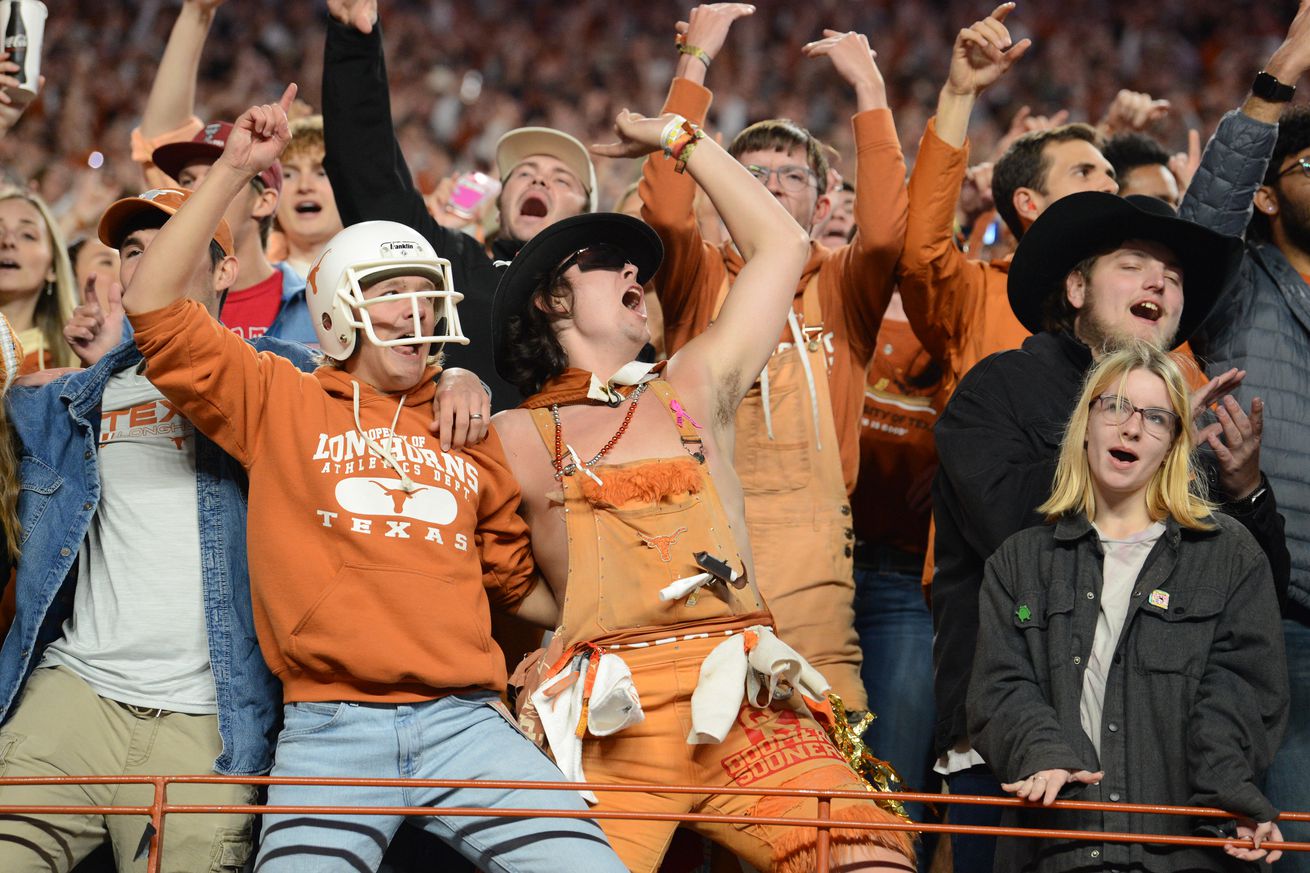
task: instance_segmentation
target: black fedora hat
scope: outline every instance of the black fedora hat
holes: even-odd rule
[[[1008,277],[1008,297],[1014,315],[1032,334],[1044,331],[1048,297],[1064,293],[1066,275],[1084,259],[1113,249],[1126,240],[1140,239],[1158,243],[1173,251],[1183,271],[1184,305],[1174,345],[1186,341],[1207,317],[1241,260],[1242,242],[1178,217],[1172,207],[1157,198],[1137,195],[1125,198],[1102,192],[1080,192],[1061,198],[1049,206],[1023,234],[1010,266]]]
[[[506,366],[508,337],[505,330],[507,319],[524,311],[535,291],[565,259],[587,247],[607,243],[618,247],[638,269],[637,281],[644,284],[654,275],[663,258],[663,246],[655,230],[639,219],[618,213],[588,213],[561,220],[542,230],[524,245],[501,276],[493,301],[492,324],[493,353],[498,374],[508,379]]]

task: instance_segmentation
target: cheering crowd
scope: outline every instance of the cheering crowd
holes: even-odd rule
[[[38,89],[1,57],[0,332],[6,439],[0,441],[5,637],[0,651],[0,778],[195,774],[698,785],[698,792],[224,784],[175,785],[174,803],[486,807],[491,815],[174,814],[162,834],[163,870],[370,871],[459,866],[488,871],[814,870],[817,832],[769,822],[818,814],[814,797],[736,794],[737,788],[866,791],[832,802],[835,870],[1190,871],[1310,866],[1300,853],[1263,845],[1310,836],[1279,815],[1310,804],[1310,437],[1310,112],[1293,98],[1310,61],[1310,9],[1197,7],[1186,29],[1157,9],[1124,10],[1124,27],[1067,28],[1072,9],[874,7],[869,33],[836,29],[841,9],[707,3],[674,20],[654,7],[619,12],[588,2],[550,16],[509,4],[281,4],[183,0],[161,49],[97,71],[109,35],[151,38],[169,16],[156,4],[46,22],[53,55]],[[144,871],[151,829],[140,816],[0,814],[0,869]],[[148,805],[147,785],[0,785],[0,805]],[[1084,839],[915,835],[915,821],[1086,830]],[[1207,846],[1101,840],[1097,831],[1220,838]],[[1118,803],[1220,807],[1228,817],[1164,816]],[[404,859],[402,824],[453,854]],[[895,787],[943,794],[943,804],[900,804],[878,795]],[[949,804],[951,795],[1018,796],[1021,806]],[[663,820],[690,812],[762,820],[744,824]],[[573,811],[578,817],[499,817],[496,808]],[[1133,91],[1086,57],[1113,52]],[[1101,801],[1097,810],[1049,808],[1056,799]]]

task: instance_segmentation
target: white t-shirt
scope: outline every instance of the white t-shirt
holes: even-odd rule
[[[134,368],[110,377],[103,394],[99,454],[101,499],[81,548],[73,613],[63,626],[63,636],[47,649],[42,665],[59,664],[77,673],[101,696],[132,705],[196,714],[216,713],[214,681],[210,665],[201,577],[194,427]]]
[[[1142,531],[1120,539],[1110,539],[1097,529],[1104,555],[1102,588],[1097,621],[1080,700],[1080,719],[1083,728],[1099,755],[1101,750],[1101,725],[1107,679],[1129,607],[1133,590],[1146,559],[1165,529],[1165,524],[1157,522]]]

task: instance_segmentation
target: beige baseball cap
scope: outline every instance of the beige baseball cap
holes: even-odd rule
[[[496,158],[498,173],[502,183],[516,165],[532,155],[546,155],[560,160],[579,178],[588,193],[588,212],[596,212],[598,203],[598,195],[595,169],[588,152],[581,142],[572,136],[554,129],[542,127],[522,127],[507,132],[498,141],[496,147]]]

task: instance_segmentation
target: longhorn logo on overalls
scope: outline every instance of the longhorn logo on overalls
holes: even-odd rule
[[[681,527],[671,534],[667,535],[647,536],[643,534],[639,534],[645,545],[658,551],[661,561],[668,564],[671,560],[671,547],[676,544],[680,534],[687,532],[687,527]]]

